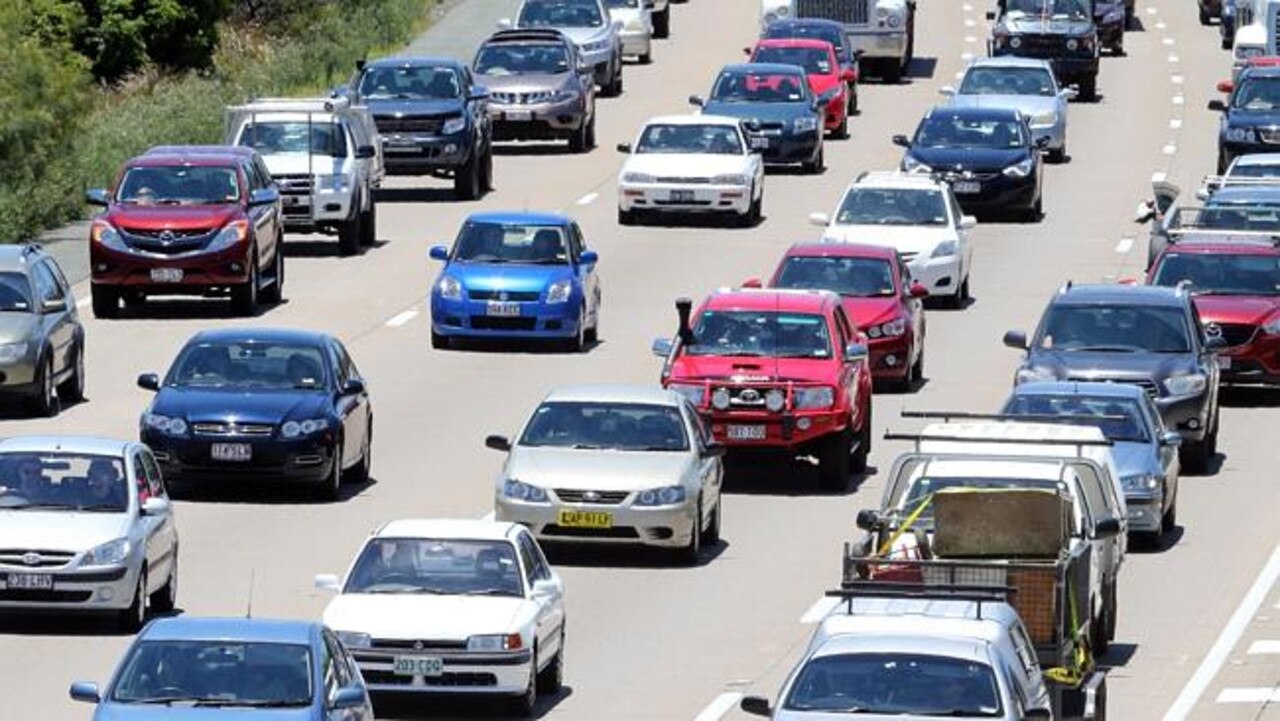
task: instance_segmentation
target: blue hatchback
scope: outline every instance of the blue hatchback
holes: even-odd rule
[[[439,245],[429,251],[432,258],[446,263],[431,289],[432,346],[445,349],[453,338],[519,338],[556,340],[579,352],[596,340],[602,291],[596,270],[598,255],[586,248],[584,236],[577,223],[564,215],[541,213],[478,213],[466,219],[451,250]]]

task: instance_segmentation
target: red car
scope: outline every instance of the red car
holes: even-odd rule
[[[1228,384],[1253,384],[1280,385],[1280,249],[1270,242],[1235,240],[1217,243],[1190,241],[1170,245],[1158,257],[1147,277],[1148,285],[1174,286],[1183,281],[1190,281],[1194,301],[1207,336],[1221,335],[1229,346],[1218,352],[1220,382]]]
[[[120,302],[138,304],[155,295],[229,295],[238,314],[255,315],[261,302],[280,302],[284,277],[282,209],[279,192],[261,158],[250,148],[211,146],[164,146],[126,162],[111,190],[100,189],[88,191],[88,202],[107,208],[92,223],[90,235],[91,286],[93,313],[100,318],[116,317]]]
[[[839,295],[825,291],[757,290],[722,291],[711,294],[693,314],[690,299],[676,301],[680,327],[675,338],[655,341],[654,352],[666,359],[661,376],[663,386],[680,392],[689,399],[709,426],[713,437],[733,449],[773,450],[793,455],[816,455],[819,460],[819,481],[824,489],[844,489],[850,473],[864,471],[871,444],[871,375],[866,362],[866,340],[847,317]]]
[[[817,96],[836,88],[840,91],[829,101],[824,113],[824,126],[834,137],[843,138],[848,137],[848,120],[850,111],[856,107],[856,70],[842,66],[831,43],[823,40],[804,38],[760,39],[753,49],[747,49],[751,63],[778,63],[804,67],[812,92]]]
[[[794,244],[783,257],[768,284],[772,288],[827,290],[839,294],[847,317],[869,338],[870,362],[873,379],[899,391],[911,391],[922,377],[924,362],[925,320],[922,299],[928,294],[925,286],[911,280],[909,272],[893,248],[845,243]],[[752,279],[744,283],[744,287],[761,287],[760,279]]]

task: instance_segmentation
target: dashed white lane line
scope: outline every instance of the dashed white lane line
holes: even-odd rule
[[[967,27],[972,27],[976,26],[976,22],[974,20],[970,19],[965,19],[963,24]]]
[[[1181,95],[1176,95],[1171,98],[1173,105],[1181,105],[1185,104],[1185,96]]]
[[[706,708],[695,717],[694,721],[717,721],[735,705],[739,702],[744,694],[737,692],[725,692],[716,697]]]
[[[1180,85],[1184,83],[1184,77],[1181,75],[1175,75],[1170,75],[1170,79],[1173,84]]]
[[[975,58],[974,54],[969,52],[964,52],[966,53],[961,54],[960,59],[965,62],[970,62]]]
[[[1158,21],[1155,26],[1157,30],[1162,30],[1166,29],[1166,24],[1162,21]]]
[[[1166,37],[1162,39],[1161,43],[1167,46],[1171,46],[1175,44],[1175,39],[1171,37]]]
[[[800,618],[800,623],[807,625],[816,624],[829,615],[834,608],[842,601],[838,598],[825,596],[818,599]]]
[[[1280,545],[1277,545],[1253,584],[1241,601],[1214,644],[1164,716],[1162,721],[1183,721],[1190,713],[1217,673],[1273,587],[1280,578]]]
[[[389,327],[399,327],[404,325],[418,315],[419,311],[416,309],[409,309],[398,314],[386,321],[385,325]]]
[[[1280,641],[1276,640],[1260,640],[1252,643],[1247,651],[1247,655],[1267,655],[1280,654]]]
[[[1182,120],[1175,118],[1169,121],[1169,127],[1176,130],[1180,128],[1182,124]]]
[[[1280,702],[1280,688],[1270,687],[1253,687],[1251,688],[1226,688],[1219,693],[1214,702],[1219,704],[1242,703],[1257,704],[1263,704]]]
[[[1172,155],[1176,154],[1177,150],[1177,146],[1172,144],[1168,144],[1163,147],[1162,152],[1166,155]]]
[[[1154,15],[1158,13],[1158,8],[1154,7],[1148,7],[1145,11],[1149,14]]]
[[[973,5],[966,3],[962,5],[962,7],[963,11],[967,12],[971,12],[973,9]]]
[[[1126,254],[1130,252],[1134,245],[1134,238],[1122,238],[1115,247],[1115,251],[1120,254]]]
[[[1151,183],[1157,183],[1164,182],[1167,176],[1165,172],[1157,171],[1152,174],[1151,179]]]
[[[1167,56],[1167,61],[1170,63],[1179,63],[1179,58],[1176,54],[1171,54]]]
[[[968,43],[973,43],[977,42],[977,38],[974,36],[967,36],[963,39]]]
[[[595,192],[590,192],[577,200],[575,205],[583,206],[588,205],[595,201],[599,196],[599,194]]]

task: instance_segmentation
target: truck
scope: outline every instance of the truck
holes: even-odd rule
[[[284,229],[289,232],[337,234],[340,254],[351,255],[376,241],[376,194],[385,174],[381,143],[372,116],[366,107],[355,105],[346,98],[265,98],[225,108],[225,144],[253,148],[262,158],[280,190]]]
[[[860,68],[869,74],[878,76],[890,83],[898,83],[907,71],[914,55],[914,33],[917,4],[915,0],[761,0],[761,23],[762,29],[779,20],[816,18],[837,21],[843,25],[853,53],[858,53]]]
[[[1236,75],[1250,59],[1265,56],[1277,56],[1280,52],[1277,48],[1276,31],[1277,16],[1280,12],[1280,0],[1251,0],[1246,4],[1236,6],[1236,16],[1232,21],[1234,32],[1232,38],[1233,68]],[[1227,40],[1224,34],[1223,42],[1225,46]]]

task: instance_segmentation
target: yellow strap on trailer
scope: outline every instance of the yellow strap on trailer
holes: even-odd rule
[[[1072,626],[1071,635],[1073,646],[1073,657],[1071,666],[1050,668],[1043,671],[1043,676],[1047,679],[1074,688],[1078,687],[1093,668],[1093,661],[1090,648],[1081,628],[1078,611],[1070,579],[1068,577],[1067,588],[1070,605],[1070,613]]]
[[[912,525],[919,517],[930,503],[933,497],[933,492],[924,497],[916,508],[908,516],[903,523],[878,550],[876,557],[884,557],[886,553],[890,551],[899,538],[910,529]]]

